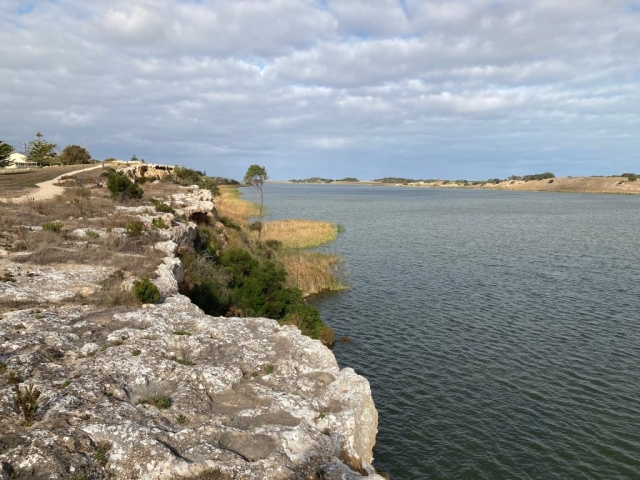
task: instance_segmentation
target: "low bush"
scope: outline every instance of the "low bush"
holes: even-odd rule
[[[166,203],[159,202],[155,204],[155,208],[156,212],[163,213],[170,213],[174,214],[176,212],[175,211],[171,206],[166,204]]]
[[[144,230],[144,224],[140,221],[135,221],[128,224],[125,230],[125,234],[128,236],[138,236],[142,234]]]
[[[21,413],[27,426],[31,426],[33,423],[39,407],[38,402],[41,392],[31,384],[27,386],[22,390],[18,384],[14,384],[14,404],[17,411]]]
[[[144,277],[140,280],[134,281],[133,287],[133,291],[135,296],[138,301],[144,304],[154,303],[158,303],[161,299],[161,295],[159,289],[148,277]]]
[[[167,229],[170,227],[160,218],[155,218],[154,220],[153,218],[152,225],[155,227],[159,229]]]
[[[112,198],[119,200],[134,199],[142,198],[143,194],[142,188],[137,184],[131,181],[127,176],[120,172],[110,171],[107,177],[107,186]]]
[[[152,405],[159,409],[167,409],[171,407],[172,403],[171,399],[168,397],[163,395],[161,396],[154,396],[143,398],[138,401],[139,404],[143,404]]]
[[[54,221],[52,222],[47,222],[43,224],[42,223],[42,228],[44,231],[48,231],[52,232],[57,233],[61,231],[63,227],[63,223],[58,221]]]

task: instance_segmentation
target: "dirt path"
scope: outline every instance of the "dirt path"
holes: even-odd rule
[[[50,199],[57,195],[64,193],[64,187],[56,185],[61,179],[63,177],[67,177],[72,176],[78,173],[84,172],[104,167],[100,165],[77,171],[65,173],[54,178],[54,179],[39,183],[36,184],[40,189],[14,198],[6,199],[0,199],[0,201],[6,201],[21,203],[33,200],[37,201]]]

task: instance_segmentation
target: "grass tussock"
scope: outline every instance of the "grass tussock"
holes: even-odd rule
[[[312,221],[308,220],[292,219],[266,222],[263,227],[262,237],[263,241],[274,240],[280,242],[283,248],[288,249],[304,249],[318,246],[335,240],[338,233],[337,227],[329,222]]]
[[[340,279],[336,273],[337,269],[341,263],[341,259],[338,255],[315,252],[284,252],[279,256],[287,273],[287,286],[294,287],[304,292],[311,294],[319,293],[324,290],[336,291],[348,288]]]
[[[259,215],[259,205],[241,198],[240,193],[236,187],[220,186],[220,195],[216,200],[216,207],[218,211],[218,215],[222,218],[227,218],[237,225],[244,226],[248,224],[247,218]]]

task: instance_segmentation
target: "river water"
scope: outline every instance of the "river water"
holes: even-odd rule
[[[334,351],[341,367],[350,366],[369,379],[380,418],[375,465],[389,472],[393,479],[640,479],[640,197],[627,196],[320,185],[268,185],[265,197],[272,218],[308,218],[344,224],[345,229],[336,242],[322,248],[343,256],[349,291],[320,296],[315,301],[325,321],[335,329],[337,336],[349,336],[356,344],[338,343]]]

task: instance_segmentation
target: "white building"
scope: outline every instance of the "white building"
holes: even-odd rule
[[[36,168],[38,163],[32,162],[27,161],[27,157],[23,154],[15,152],[10,155],[10,159],[12,164],[4,168],[7,169],[15,169]]]

